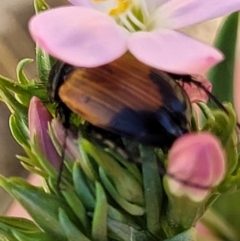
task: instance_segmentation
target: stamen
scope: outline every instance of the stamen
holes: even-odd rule
[[[126,12],[126,11],[129,7],[131,5],[132,1],[128,0],[118,0],[118,4],[116,8],[114,8],[109,11],[109,15],[112,16],[118,15],[123,13]]]
[[[126,16],[119,15],[118,17],[121,22],[123,25],[124,26],[131,32],[135,32],[135,30],[133,26],[131,24],[127,19]]]
[[[146,2],[145,0],[141,0],[141,8],[142,16],[143,14],[144,18],[149,19],[150,15],[149,17],[149,14]],[[145,21],[145,19],[142,20]]]
[[[142,30],[145,30],[145,25],[133,14],[130,10],[129,12],[128,10],[127,15],[134,25],[138,26],[136,27]]]

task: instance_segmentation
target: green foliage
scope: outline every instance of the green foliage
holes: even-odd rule
[[[212,93],[218,97],[220,101],[227,101],[233,103],[233,89],[234,77],[235,57],[237,42],[237,38],[239,26],[239,12],[235,12],[228,16],[220,29],[216,38],[215,45],[219,50],[221,50],[225,57],[224,61],[219,64],[210,70],[209,75],[208,74],[209,79],[212,83],[213,87]]]

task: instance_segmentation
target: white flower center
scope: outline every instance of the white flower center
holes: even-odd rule
[[[149,14],[147,4],[145,0],[114,0],[116,1],[110,0],[92,0],[96,5],[96,3],[103,4],[108,4],[107,14],[108,14],[115,19],[118,24],[126,28],[131,32],[135,32],[141,30],[148,30]]]

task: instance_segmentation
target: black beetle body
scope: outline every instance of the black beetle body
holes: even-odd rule
[[[182,88],[174,79],[164,72],[154,69],[140,62],[130,54],[126,54],[120,58],[106,65],[94,68],[76,68],[66,64],[58,63],[52,68],[49,79],[49,87],[48,89],[50,100],[58,103],[57,111],[66,127],[69,120],[70,113],[74,112],[93,125],[113,133],[138,141],[143,144],[159,147],[169,148],[176,138],[190,131],[191,125],[192,110],[188,96]]]

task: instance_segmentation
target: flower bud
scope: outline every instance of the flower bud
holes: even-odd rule
[[[58,170],[59,167],[61,162],[61,158],[57,152],[53,144],[48,132],[48,123],[52,120],[52,116],[43,104],[37,97],[33,97],[30,102],[29,110],[28,115],[28,123],[30,134],[30,139],[31,141],[35,141],[35,143],[38,149],[49,162],[54,167]]]
[[[213,188],[217,186],[223,180],[226,171],[225,156],[223,148],[217,138],[211,134],[206,132],[202,132],[200,133],[191,133],[184,135],[176,140],[169,152],[167,172],[169,175],[164,177],[164,184],[166,193],[168,197],[167,212],[168,221],[172,227],[179,228],[188,229],[193,226],[196,222],[203,214],[206,208],[207,202],[213,192]]]
[[[169,191],[176,196],[186,196],[190,199],[196,202],[199,202],[206,198],[212,188],[218,185],[223,180],[225,173],[225,155],[222,147],[218,139],[208,132],[196,133],[187,134],[177,139],[170,150],[168,158],[169,158],[167,172],[174,176],[172,179],[168,177],[167,183]],[[173,178],[176,176],[177,181]],[[177,180],[182,180],[182,182]]]
[[[54,119],[51,121],[51,125],[53,132],[54,135],[61,148],[64,148],[64,155],[69,159],[73,161],[74,161],[79,158],[80,155],[79,150],[78,143],[78,139],[77,134],[70,130],[68,130],[66,131],[63,126],[58,120]]]
[[[182,84],[183,88],[187,94],[191,102],[202,102],[206,103],[208,101],[209,97],[209,95],[201,88],[193,84],[184,82]],[[200,82],[210,93],[212,89],[212,84],[207,79],[200,75],[192,75],[192,78],[196,81]]]

